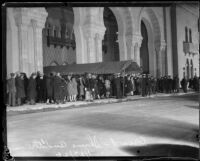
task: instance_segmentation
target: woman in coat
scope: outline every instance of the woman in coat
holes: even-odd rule
[[[83,100],[85,93],[84,92],[85,84],[82,76],[79,77],[81,78],[79,78],[77,83],[78,85],[78,91],[79,99],[82,100]]]
[[[72,93],[72,101],[76,101],[77,99],[78,90],[77,89],[77,82],[75,77],[72,77],[72,88],[73,86]]]
[[[125,87],[126,91],[126,95],[131,95],[132,91],[133,93],[133,89],[132,80],[131,82],[130,76],[128,76],[126,82],[126,89]]]
[[[36,84],[36,75],[37,74],[33,73],[30,78],[29,81],[27,89],[28,93],[28,96],[30,100],[30,104],[33,105],[35,104],[36,99],[37,95]]]
[[[67,88],[69,100],[71,103],[73,100],[73,94],[74,94],[73,90],[74,90],[72,81],[73,80],[69,79],[67,84]]]
[[[109,98],[110,96],[111,91],[110,93],[111,86],[111,83],[108,77],[107,77],[105,81],[106,94],[106,98]]]

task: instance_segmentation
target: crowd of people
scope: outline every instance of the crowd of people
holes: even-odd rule
[[[157,79],[152,76],[148,74],[138,74],[122,75],[119,73],[115,74],[99,75],[87,73],[83,75],[62,75],[58,73],[53,72],[47,75],[39,72],[31,74],[30,78],[27,77],[25,73],[15,72],[17,73],[11,73],[10,77],[7,81],[7,85],[8,103],[9,106],[18,106],[22,105],[26,103],[33,105],[37,103],[48,103],[46,104],[54,103],[58,104],[60,103],[71,102],[79,100],[93,101],[95,99],[109,98],[112,97],[118,99],[128,96],[138,95],[147,96],[158,92],[163,93],[179,93],[180,84],[184,92],[187,92],[188,87],[197,91],[199,90],[199,79],[195,75],[193,79],[188,80],[184,77],[180,82],[178,77],[171,78],[170,76],[165,76]]]

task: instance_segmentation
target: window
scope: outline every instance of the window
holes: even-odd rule
[[[185,27],[185,42],[188,42],[188,29],[189,28]]]
[[[189,42],[192,43],[192,32],[190,28],[189,31]]]

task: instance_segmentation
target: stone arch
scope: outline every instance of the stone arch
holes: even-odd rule
[[[126,26],[126,35],[129,35],[133,33],[133,20],[131,16],[131,14],[129,8],[125,7],[123,7],[122,10],[126,23],[125,22]]]
[[[149,20],[153,30],[154,40],[155,47],[157,50],[160,49],[161,43],[161,30],[159,22],[155,12],[149,7],[145,7],[141,9],[138,22],[139,25],[138,28],[139,33],[141,33],[140,28],[142,18],[145,17],[147,18],[147,16]]]
[[[144,17],[141,20],[144,24],[147,30],[148,39],[148,43],[149,59],[149,71],[151,75],[156,76],[156,56],[154,50],[154,45],[153,30],[151,25],[149,21]]]

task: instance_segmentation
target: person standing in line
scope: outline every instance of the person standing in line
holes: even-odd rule
[[[73,86],[72,90],[73,88],[72,93],[72,101],[76,102],[77,100],[77,96],[78,92],[77,87],[77,82],[75,77],[72,77],[72,88]]]
[[[125,82],[126,87],[125,85],[126,89],[125,87],[126,95],[128,96],[132,95],[133,91],[133,85],[131,79],[131,77],[129,76],[127,76],[126,83]]]
[[[79,100],[83,100],[85,97],[84,98],[85,93],[84,92],[85,84],[82,76],[80,76],[77,82],[78,88],[78,93],[79,97],[78,95],[79,99]]]
[[[146,95],[146,81],[145,74],[143,74],[142,77],[141,84],[142,92],[142,96],[145,97]]]
[[[184,92],[185,93],[187,93],[187,83],[188,83],[185,77],[185,75],[181,81],[181,85]]]
[[[106,94],[105,89],[106,91],[105,87],[105,83],[104,85],[105,82],[102,76],[99,76],[97,84],[100,98],[104,98],[105,96],[105,92]]]
[[[72,77],[70,76],[69,75],[68,80],[67,86],[68,92],[69,101],[72,102],[73,100],[73,93],[74,95],[73,91],[74,89],[73,88]]]
[[[87,101],[93,101],[92,94],[92,84],[91,86],[92,81],[91,78],[92,80],[91,75],[92,74],[88,73],[85,81],[85,92],[86,90],[85,99]]]
[[[147,75],[146,82],[146,86],[147,90],[146,95],[148,95],[150,98],[151,92],[151,88],[152,88],[150,75]]]
[[[37,89],[38,97],[37,95],[38,100],[37,101],[41,103],[47,102],[46,101],[46,88],[44,87],[46,87],[45,83],[46,83],[44,74],[39,72],[36,80],[37,82]]]
[[[61,73],[57,73],[55,77],[54,78],[54,97],[55,101],[57,104],[61,103],[62,99],[62,95],[61,97],[62,93],[62,80],[60,74]]]
[[[110,96],[111,83],[109,79],[107,78],[109,77],[106,77],[105,82],[106,94],[106,98],[109,98]]]
[[[29,100],[28,95],[28,91],[27,91],[29,80],[26,74],[27,73],[22,72],[21,75],[23,75],[24,81],[25,97],[23,101],[23,103],[25,103]]]
[[[22,105],[22,101],[25,97],[25,96],[24,81],[22,77],[21,76],[20,72],[17,72],[17,75],[15,79],[16,87],[16,89],[17,93],[16,91],[17,104],[18,106]]]
[[[15,106],[16,104],[16,93],[15,78],[15,74],[14,73],[10,73],[10,77],[7,81],[7,86],[8,100],[8,105],[11,106]]]
[[[35,105],[36,100],[37,96],[37,92],[36,87],[37,87],[36,80],[36,74],[34,73],[32,73],[31,77],[30,77],[27,89],[28,93],[28,98],[30,99],[30,103],[31,105]]]
[[[130,77],[131,81],[132,88],[131,95],[133,96],[136,90],[135,83],[135,81],[134,76],[132,76]]]
[[[49,104],[49,103],[53,103],[53,74],[51,73],[50,72],[49,76],[46,77],[46,82],[45,80],[46,84],[46,87],[47,99],[46,103]]]

